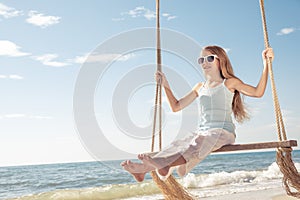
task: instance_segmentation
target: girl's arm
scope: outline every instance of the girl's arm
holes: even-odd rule
[[[262,52],[263,62],[264,67],[260,80],[257,85],[256,87],[244,83],[239,79],[235,78],[231,78],[226,81],[227,82],[227,87],[233,91],[236,90],[245,95],[253,97],[262,97],[264,94],[267,83],[268,77],[268,71],[267,58],[273,60],[274,56],[274,54],[272,48],[267,48]]]
[[[165,76],[162,72],[157,72],[156,74],[156,78],[157,82],[161,84],[164,89],[170,106],[172,111],[175,112],[179,111],[191,104],[197,97],[198,95],[197,90],[201,87],[200,84],[197,84],[192,90],[192,91],[182,98],[178,100],[176,98],[173,93],[167,80]]]

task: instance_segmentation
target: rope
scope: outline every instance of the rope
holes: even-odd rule
[[[280,170],[284,176],[283,177],[283,184],[285,188],[287,194],[295,197],[300,198],[300,176],[293,162],[292,157],[292,148],[284,148],[277,150],[277,159],[276,161],[278,165],[280,168]],[[297,190],[293,192],[291,189],[292,188],[296,189]]]
[[[277,150],[276,161],[283,175],[283,184],[288,195],[300,198],[300,175],[297,170],[292,159],[292,148],[278,148]],[[286,132],[279,103],[277,92],[275,85],[274,75],[272,68],[272,61],[267,57],[267,62],[271,84],[272,94],[274,105],[278,137],[278,141],[287,140]],[[265,47],[268,48],[270,47],[269,42],[267,29],[265,13],[264,4],[264,0],[260,0],[260,4],[262,20]],[[291,189],[292,188],[296,189],[299,192],[292,192]]]
[[[152,170],[151,175],[154,181],[162,192],[166,200],[172,200],[177,199],[192,200],[195,198],[188,193],[186,189],[181,186],[171,174],[166,181],[162,181],[154,171]],[[156,129],[156,125],[157,119],[159,123],[158,127],[159,135],[159,152],[162,148],[162,105],[161,107],[162,101],[162,88],[160,83],[156,83],[154,114],[152,133],[151,151],[154,152],[155,137]],[[160,39],[160,19],[159,15],[160,9],[160,0],[156,0],[156,29],[157,45],[156,49],[157,67],[157,72],[162,70],[161,44]],[[158,120],[157,117],[157,111],[158,113]]]
[[[162,126],[161,120],[162,122],[161,107],[161,85],[162,84],[158,83],[156,85],[155,99],[154,114],[153,124],[152,135],[152,140],[151,149],[152,153],[154,150],[155,138],[156,129],[157,115],[157,111],[159,115],[158,117],[159,125],[158,130],[159,128],[159,152],[161,149],[161,143],[162,137],[161,139],[162,131],[161,132],[162,127],[161,124]],[[157,26],[156,29],[156,33],[157,41],[156,46],[157,71],[161,71],[161,59],[162,61],[161,54],[160,34],[159,6],[159,0],[156,0],[156,22]]]
[[[267,59],[267,64],[268,66],[271,83],[272,94],[274,103],[275,112],[277,128],[278,136],[278,137],[281,142],[283,137],[283,140],[287,140],[287,139],[286,133],[284,125],[281,111],[278,98],[277,92],[275,84],[274,76],[272,68],[272,63],[270,59]],[[268,48],[270,47],[269,42],[267,29],[265,13],[264,4],[264,0],[260,0],[260,4],[262,20],[264,36],[265,47]]]
[[[159,105],[158,101],[159,99],[158,97],[159,91],[161,87],[158,83],[156,86],[155,99],[154,111],[153,124],[152,133],[152,137],[151,152],[154,152],[155,136],[156,129],[157,113],[157,106]]]
[[[156,128],[157,114],[157,106],[158,108],[159,117],[158,115],[159,126],[158,128],[159,132],[159,151],[161,151],[162,145],[162,122],[161,101],[161,85],[162,84],[158,83],[156,85],[156,90],[154,112],[154,116],[152,134],[152,140],[151,149],[152,153],[154,151],[155,137]],[[160,18],[159,14],[160,10],[159,4],[159,0],[156,0],[156,39],[157,37],[156,44],[156,51],[157,67],[157,71],[160,71],[160,73],[162,69],[161,64],[162,57],[161,56],[161,51],[160,32]]]

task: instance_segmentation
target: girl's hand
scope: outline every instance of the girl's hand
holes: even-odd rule
[[[267,62],[267,58],[269,58],[271,62],[272,60],[273,62],[274,57],[274,53],[272,48],[266,48],[262,53],[262,57],[265,64]]]
[[[155,78],[158,84],[160,84],[164,87],[168,86],[168,82],[164,74],[164,73],[157,71],[155,75]]]

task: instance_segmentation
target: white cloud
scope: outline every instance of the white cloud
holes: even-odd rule
[[[121,61],[126,61],[130,59],[135,57],[136,55],[132,53],[124,55],[123,55],[116,60]]]
[[[59,56],[56,54],[43,54],[45,55],[38,56],[34,56],[33,59],[34,59],[41,62],[42,64],[53,67],[63,67],[69,65],[70,65],[70,63],[64,62],[53,61]]]
[[[291,33],[295,31],[295,29],[293,28],[284,28],[280,30],[281,31],[276,34],[278,35],[286,35]]]
[[[0,115],[0,119],[35,119],[39,120],[46,119],[53,119],[53,117],[47,116],[35,115],[31,115],[16,113],[14,114],[10,114]]]
[[[20,16],[22,13],[22,11],[19,11],[14,8],[9,7],[1,3],[0,4],[0,15],[4,17],[4,18],[8,18]]]
[[[137,8],[128,11],[128,12],[123,13],[121,14],[126,14],[132,17],[133,18],[140,17],[142,16],[149,20],[154,19],[155,17],[155,12],[148,9],[143,6],[139,6],[141,7],[135,7]]]
[[[136,56],[134,55],[136,54],[128,54],[124,55],[118,54],[93,54],[89,55],[88,54],[81,56],[77,56],[75,59],[71,60],[72,62],[81,64],[85,62],[89,63],[98,62],[105,63],[110,62],[116,59],[116,60],[121,61],[125,61],[130,59]]]
[[[77,56],[73,59],[70,59],[70,62],[72,62],[76,63],[81,64],[85,62],[88,56],[89,55],[85,55],[83,56]]]
[[[24,79],[22,76],[14,74],[10,75],[0,75],[0,79],[9,79],[20,80]]]
[[[141,16],[148,11],[149,11],[151,10],[144,8],[146,7],[140,6],[142,7],[137,7],[134,9],[133,10],[129,10],[127,14],[131,16],[132,17],[137,17]]]
[[[24,118],[25,116],[25,114],[7,114],[2,117],[4,118]]]
[[[30,55],[30,53],[22,52],[20,51],[21,47],[10,41],[6,40],[0,40],[0,56],[7,56],[16,57]]]
[[[105,63],[113,61],[113,60],[118,61],[126,61],[136,56],[133,53],[124,55],[118,54],[99,54],[95,53],[93,54],[86,54],[81,56],[77,56],[73,59],[67,59],[67,60],[63,62],[53,61],[59,56],[56,54],[46,54],[39,56],[33,56],[32,58],[35,60],[39,61],[43,64],[48,66],[57,67],[62,67],[75,63],[81,64],[85,62],[87,63],[91,63],[98,62]]]
[[[7,76],[11,79],[22,80],[23,78],[24,77],[14,74]]]
[[[132,18],[143,17],[147,19],[147,20],[151,20],[156,18],[156,12],[146,8],[144,6],[140,6],[133,9],[128,11],[128,12],[121,13],[121,15],[128,15],[132,17]],[[163,13],[162,16],[163,17],[167,19],[168,21],[176,18],[176,16],[174,16],[168,13]],[[123,18],[122,18],[123,20],[125,19]],[[117,21],[116,19],[115,21]]]
[[[93,55],[89,55],[77,56],[74,60],[75,63],[79,63],[81,64],[85,62],[90,63],[95,62],[99,62],[104,63],[109,62],[115,59],[118,55],[119,54],[91,54]]]
[[[156,18],[156,16],[155,12],[152,11],[147,9],[146,11],[145,9],[145,12],[143,16],[148,20],[151,20]]]
[[[42,28],[45,28],[51,25],[52,25],[56,24],[60,22],[61,17],[55,16],[46,16],[42,13],[38,13],[37,11],[30,11],[28,14],[29,18],[26,19],[27,22],[36,26],[38,26]]]
[[[171,14],[167,13],[163,13],[162,16],[167,18],[168,22],[170,20],[172,20],[176,18],[178,17],[176,16],[172,16]]]

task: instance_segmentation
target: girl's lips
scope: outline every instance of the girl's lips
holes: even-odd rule
[[[203,69],[207,69],[212,68],[210,66],[207,66],[203,67]]]

